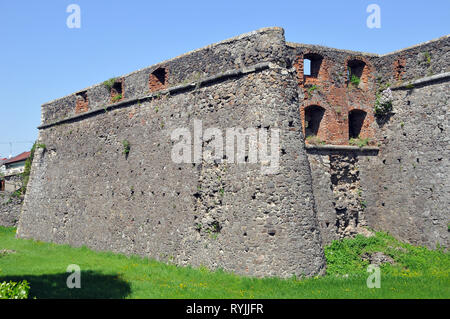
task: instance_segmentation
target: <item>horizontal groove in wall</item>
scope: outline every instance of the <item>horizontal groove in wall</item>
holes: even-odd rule
[[[306,150],[310,150],[329,151],[337,151],[368,152],[374,152],[378,153],[379,149],[378,147],[372,147],[370,146],[362,147],[347,145],[331,145],[328,144],[324,145],[305,145]]]
[[[398,85],[396,85],[391,88],[393,90],[408,89],[412,89],[417,85],[422,85],[436,81],[445,79],[450,78],[450,72],[447,72],[439,74],[425,77],[412,81],[407,82],[409,83],[405,83]]]

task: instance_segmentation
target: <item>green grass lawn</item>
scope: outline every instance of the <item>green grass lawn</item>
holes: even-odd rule
[[[328,267],[326,276],[306,279],[250,278],[219,271],[213,272],[203,268],[180,267],[140,257],[93,251],[85,247],[78,248],[15,238],[15,229],[0,227],[0,281],[16,281],[27,280],[31,285],[30,296],[38,298],[450,298],[450,255],[440,250],[431,250],[402,243],[383,233],[376,233],[376,236],[369,238],[358,236],[354,239],[336,241],[325,249]],[[360,258],[363,253],[381,251],[395,260],[395,265],[385,264],[381,266],[381,288],[367,289],[366,280],[369,275],[366,271],[368,263]],[[66,271],[68,264],[78,264],[81,269],[81,289],[68,289],[65,283],[69,275]]]

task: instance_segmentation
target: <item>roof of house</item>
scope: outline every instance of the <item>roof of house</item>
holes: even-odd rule
[[[28,152],[24,152],[16,156],[6,160],[3,164],[7,164],[17,162],[26,160],[30,155],[31,153],[29,150]]]

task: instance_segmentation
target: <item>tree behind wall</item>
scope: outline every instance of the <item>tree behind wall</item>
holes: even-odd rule
[[[26,192],[26,190],[29,179],[31,169],[31,165],[33,160],[35,149],[37,144],[35,142],[32,147],[30,152],[30,156],[26,159],[25,164],[24,171],[22,174],[22,186],[20,190],[21,194],[25,194]]]

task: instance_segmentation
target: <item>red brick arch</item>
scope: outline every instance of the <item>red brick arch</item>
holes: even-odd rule
[[[361,89],[368,89],[369,80],[372,75],[373,67],[369,61],[365,58],[361,56],[350,56],[345,59],[345,64],[347,71],[351,64],[355,64],[359,62],[363,64],[364,64],[363,68],[360,75],[357,76],[359,76],[361,81],[359,87]],[[351,83],[350,82],[350,74],[347,74],[347,84]]]
[[[149,76],[149,88],[150,92],[156,92],[164,89],[167,88],[168,80],[168,68],[164,66],[161,66],[152,71],[152,72]]]
[[[326,141],[328,137],[327,130],[327,123],[328,113],[326,109],[322,106],[316,103],[314,103],[300,108],[303,132],[305,138],[310,135],[316,135],[321,141]]]
[[[318,84],[322,81],[325,81],[329,79],[328,66],[328,62],[324,55],[318,51],[309,50],[304,52],[300,55],[297,55],[294,64],[295,69],[296,67],[299,86]],[[304,75],[304,59],[310,59],[312,63],[311,65],[311,75]],[[316,60],[316,65],[312,62]]]
[[[356,137],[353,131],[352,135],[352,126],[354,127],[357,116],[358,112],[360,114],[364,113],[365,115],[359,129],[359,133],[357,135],[361,138],[369,138],[372,142],[369,144],[375,143],[374,138],[374,130],[373,126],[374,120],[373,112],[369,110],[359,108],[355,107],[351,107],[348,111],[348,130],[349,138]],[[356,116],[353,120],[352,124],[352,114]]]

